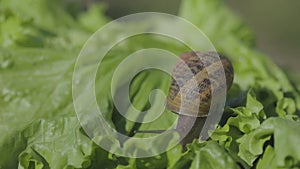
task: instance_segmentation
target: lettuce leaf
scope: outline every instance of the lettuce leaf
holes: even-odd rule
[[[290,120],[277,117],[272,117],[263,122],[259,128],[253,132],[242,137],[237,141],[242,144],[240,144],[240,155],[248,164],[252,164],[257,157],[262,154],[265,142],[271,139],[271,136],[273,136],[274,145],[270,144],[270,145],[274,146],[273,152],[274,150],[273,157],[275,154],[276,164],[279,167],[294,167],[299,166],[300,162],[300,150],[297,146],[295,147],[296,143],[300,142],[300,133],[298,132],[300,128],[300,123]],[[268,156],[264,158],[269,158]]]
[[[196,142],[193,142],[189,147],[189,151],[184,154],[183,155],[180,160],[178,160],[176,164],[170,168],[178,169],[182,168],[203,169],[211,169],[218,168],[222,169],[229,168],[235,169],[239,168],[239,167],[225,149],[215,142],[210,141],[205,143],[200,144]]]
[[[217,50],[228,56],[232,61],[235,71],[234,84],[228,93],[227,106],[219,126],[212,134],[211,139],[202,143],[195,141],[188,146],[188,151],[183,152],[181,147],[177,146],[167,152],[154,157],[137,159],[120,157],[105,151],[88,138],[79,125],[73,106],[71,92],[72,74],[76,57],[88,37],[99,27],[111,20],[104,16],[104,5],[94,5],[87,12],[71,11],[60,1],[33,0],[21,2],[14,0],[0,0],[0,7],[0,133],[0,168],[126,168],[256,168],[295,168],[300,166],[300,149],[297,148],[300,141],[300,98],[299,89],[295,89],[286,75],[266,56],[258,52],[255,48],[253,34],[238,17],[225,7],[222,0],[182,0],[179,16],[183,17],[197,26],[211,39]],[[110,84],[114,68],[127,56],[136,50],[154,47],[163,48],[178,55],[188,50],[185,46],[169,39],[152,36],[136,36],[118,44],[107,55],[101,64],[95,83],[97,87],[96,92],[98,104],[105,113],[105,117],[113,127],[123,134],[132,135],[134,130],[161,129],[167,128],[176,120],[177,116],[167,110],[154,122],[147,124],[140,124],[123,118],[114,107],[110,90]],[[130,87],[130,98],[134,106],[141,110],[147,110],[150,106],[154,110],[162,100],[156,99],[151,106],[147,98],[153,89],[162,89],[166,95],[171,78],[159,71],[144,71],[134,78]],[[142,147],[141,151],[156,151],[158,143],[149,143],[149,146]],[[129,139],[124,142],[127,147],[135,146],[135,142]],[[150,135],[138,134],[134,137],[145,137]],[[113,33],[107,37],[112,38],[117,35]],[[145,22],[141,27],[151,23]],[[88,63],[85,69],[90,69]],[[103,141],[107,138],[97,138]],[[117,89],[122,90],[121,84]],[[195,38],[190,40],[197,42]],[[131,113],[130,109],[125,113]],[[165,28],[170,29],[170,25]]]

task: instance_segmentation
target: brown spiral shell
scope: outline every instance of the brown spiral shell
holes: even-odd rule
[[[208,114],[211,102],[212,91],[211,88],[213,84],[214,90],[216,92],[221,89],[225,88],[225,83],[221,83],[224,75],[220,70],[224,70],[226,81],[226,89],[228,90],[232,84],[234,75],[234,73],[232,65],[228,58],[216,52],[186,52],[188,53],[183,53],[180,57],[181,60],[177,63],[173,71],[172,82],[169,89],[169,94],[167,98],[167,108],[175,113],[191,116],[198,117],[206,117]],[[181,107],[182,100],[180,99],[185,99],[185,106]],[[209,77],[207,70],[211,73]],[[219,58],[215,56],[219,56],[220,60]]]

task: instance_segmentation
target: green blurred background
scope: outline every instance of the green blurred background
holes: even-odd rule
[[[281,67],[298,82],[300,82],[300,75],[299,77],[300,69],[300,56],[299,58],[300,50],[300,0],[251,0],[247,1],[229,0],[224,0],[224,3],[243,19],[242,20],[252,29],[256,37],[256,43],[259,50],[271,57],[275,63]],[[128,14],[147,11],[164,12],[173,14],[177,14],[178,8],[181,0],[127,0],[128,1],[120,0],[97,0],[107,4],[107,15],[113,18],[117,18]],[[92,0],[86,2],[90,3]]]

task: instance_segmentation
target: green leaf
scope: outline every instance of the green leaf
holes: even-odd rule
[[[289,167],[296,166],[300,161],[300,150],[297,145],[300,140],[300,135],[298,131],[300,130],[300,123],[290,120],[279,118],[270,118],[264,121],[260,127],[251,133],[243,136],[237,141],[240,143],[240,147],[239,156],[247,162],[251,166],[253,165],[253,161],[263,153],[263,148],[266,141],[270,140],[272,135],[274,138],[274,150],[276,155],[277,167]],[[289,162],[286,161],[289,160]]]
[[[172,167],[171,168],[181,168],[202,169],[208,169],[221,168],[219,169],[226,168],[233,168],[231,169],[239,168],[238,166],[228,153],[227,153],[225,149],[215,142],[199,143],[195,141],[190,145],[189,146],[189,151],[184,154],[183,155],[180,160],[178,160],[176,164]]]
[[[103,25],[107,23],[108,21],[107,17],[106,17],[103,15],[105,11],[105,6],[101,4],[94,4],[92,5],[91,5],[87,12],[79,14],[79,19],[78,19],[80,23],[86,30],[91,32],[92,33],[93,33],[103,26]]]
[[[257,169],[267,169],[265,168],[273,169],[277,169],[276,164],[276,156],[274,150],[274,148],[270,146],[267,146],[264,153],[263,157],[259,160],[257,165]]]
[[[296,112],[296,108],[295,101],[293,99],[289,98],[283,98],[277,102],[277,105],[276,110],[277,114],[281,117],[285,117],[286,115],[293,114]]]
[[[49,168],[57,169],[66,168],[86,168],[91,165],[95,149],[99,147],[93,145],[93,141],[88,138],[82,131],[78,122],[77,118],[73,117],[74,118],[62,118],[51,120],[40,120],[30,125],[23,133],[24,136],[27,140],[27,146],[25,150],[19,155],[19,168]],[[94,157],[98,160],[102,160],[108,165],[107,167],[115,165],[113,161],[109,162],[106,152],[102,151],[104,155],[100,154],[96,154],[101,157],[105,157],[101,159],[96,157]]]

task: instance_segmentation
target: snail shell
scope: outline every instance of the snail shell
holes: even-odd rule
[[[207,117],[211,103],[212,90],[211,89],[213,85],[214,92],[218,92],[218,90],[226,88],[227,91],[232,84],[234,75],[233,68],[231,63],[225,56],[220,54],[216,52],[186,52],[188,53],[183,53],[180,57],[181,60],[177,63],[173,71],[172,82],[169,89],[169,95],[167,96],[167,100],[166,107],[173,112],[179,114],[196,117]],[[182,99],[187,100],[188,104],[182,104],[186,106],[181,107]],[[219,83],[224,80],[224,76],[223,71],[225,74],[226,83]],[[208,69],[210,72],[210,77],[208,74]],[[196,81],[196,85],[192,81]]]

